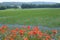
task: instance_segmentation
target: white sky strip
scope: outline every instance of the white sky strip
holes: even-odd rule
[[[35,1],[40,2],[38,1],[43,2],[56,2],[60,3],[60,0],[0,0],[0,2],[37,2]]]

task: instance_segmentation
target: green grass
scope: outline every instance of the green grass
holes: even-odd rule
[[[60,8],[38,8],[40,9],[36,8],[38,9],[10,9],[4,10],[0,10],[0,23],[3,24],[18,24],[31,25],[39,25],[51,27],[60,27]]]

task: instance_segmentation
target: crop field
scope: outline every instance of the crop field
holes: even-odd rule
[[[38,25],[50,27],[60,27],[60,8],[39,8],[35,9],[31,8],[33,9],[12,9],[0,10],[0,24],[14,24],[27,25]]]

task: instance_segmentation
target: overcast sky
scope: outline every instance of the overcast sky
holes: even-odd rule
[[[0,0],[0,2],[34,2],[38,1],[47,2],[59,2],[60,4],[60,0]]]

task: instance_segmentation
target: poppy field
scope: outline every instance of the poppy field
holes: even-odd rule
[[[2,25],[0,28],[0,40],[60,40],[60,35],[56,35],[60,32],[57,30],[49,30],[51,31],[45,30],[47,31],[40,30],[38,26],[32,26],[34,27],[28,26],[23,26],[19,28],[18,27],[14,28],[12,26],[12,29],[10,28],[6,25]]]
[[[34,8],[36,9],[33,8],[31,9],[12,9],[0,10],[0,40],[60,40],[60,8]],[[10,26],[13,25],[15,26]],[[18,25],[18,26],[17,27],[17,25]],[[22,25],[24,26],[21,26]]]

